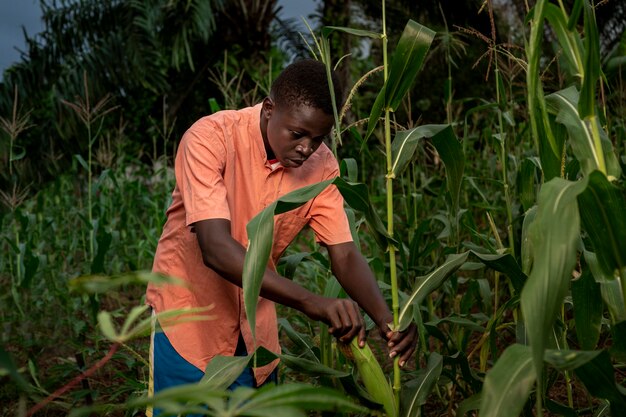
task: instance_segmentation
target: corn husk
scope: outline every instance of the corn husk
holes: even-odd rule
[[[338,344],[345,356],[355,364],[366,391],[375,401],[383,405],[384,410],[388,417],[397,417],[397,407],[392,387],[367,342],[363,348],[359,348],[357,336],[348,344],[339,343]]]

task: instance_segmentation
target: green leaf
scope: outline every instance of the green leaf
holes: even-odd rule
[[[141,305],[139,306],[135,306],[131,311],[126,317],[125,321],[120,331],[120,336],[127,339],[129,331],[131,327],[139,317],[151,308],[150,306],[146,305]]]
[[[584,30],[585,36],[583,41],[584,47],[584,75],[581,93],[581,98],[578,104],[578,109],[582,118],[586,118],[595,115],[596,97],[596,88],[600,75],[601,66],[600,59],[600,49],[599,34],[595,17],[595,10],[589,0],[584,0]]]
[[[470,252],[479,259],[484,264],[493,269],[506,275],[510,280],[517,294],[520,293],[527,278],[528,277],[524,273],[515,259],[510,253],[502,254],[487,254],[479,253],[475,251]]]
[[[530,348],[519,344],[515,344],[508,347],[497,361],[495,365],[486,375],[481,397],[480,417],[499,417],[518,416],[526,402],[535,381],[537,377]]]
[[[334,369],[324,365],[319,362],[291,355],[282,354],[278,356],[283,364],[288,367],[299,372],[307,375],[318,376],[336,377],[341,378],[350,375],[346,372]]]
[[[535,184],[536,180],[536,175],[537,169],[535,163],[528,158],[527,158],[522,162],[519,174],[519,180],[518,185],[520,201],[525,212],[534,205],[536,200],[536,190],[537,188]]]
[[[253,397],[248,400],[241,406],[239,411],[240,415],[256,415],[257,412],[264,409],[270,411],[275,408],[289,406],[299,409],[341,412],[364,412],[368,410],[356,404],[349,399],[343,394],[335,390],[329,388],[302,384],[284,384],[286,385],[268,386],[264,387],[256,391]]]
[[[463,253],[450,255],[443,264],[427,275],[417,278],[412,294],[408,298],[405,302],[403,307],[399,315],[399,323],[405,323],[405,326],[398,329],[401,331],[406,329],[410,321],[405,320],[405,316],[411,317],[411,305],[419,306],[425,297],[437,288],[464,263],[470,252]]]
[[[545,361],[560,371],[570,371],[582,366],[591,361],[599,355],[602,351],[584,351],[562,350],[550,349],[545,351],[544,359]]]
[[[211,114],[213,114],[221,110],[220,106],[215,98],[209,98],[208,103],[209,101],[209,105],[211,112]]]
[[[244,356],[226,356],[216,355],[209,363],[205,369],[205,373],[200,383],[213,390],[223,390],[229,387],[244,371],[249,364],[252,358],[252,355]]]
[[[410,19],[404,29],[393,55],[388,77],[383,94],[385,95],[385,108],[395,111],[399,106],[406,93],[414,81],[425,60],[426,55],[428,51],[436,33],[430,29]]]
[[[534,259],[532,269],[521,294],[521,306],[532,351],[539,384],[541,384],[541,375],[543,364],[543,357],[549,335],[552,331],[553,324],[567,290],[577,258],[577,250],[580,237],[580,220],[576,197],[583,191],[587,184],[586,179],[576,182],[571,182],[555,177],[541,188],[538,200],[538,211],[529,231],[529,237],[532,241]]]
[[[584,228],[592,243],[600,265],[608,276],[626,268],[626,225],[626,198],[624,191],[611,184],[601,172],[595,171],[590,174],[588,186],[578,197],[581,218]]]
[[[424,324],[428,325],[437,326],[441,323],[450,323],[457,326],[465,328],[471,331],[481,332],[479,333],[485,332],[485,328],[481,326],[475,322],[466,318],[461,317],[453,315],[444,318],[432,320]]]
[[[408,90],[414,81],[418,72],[424,63],[426,55],[435,36],[435,32],[428,28],[419,24],[413,20],[409,20],[406,25],[393,55],[388,78],[379,93],[370,112],[365,140],[367,140],[373,131],[384,109],[395,111]]]
[[[481,393],[473,395],[470,397],[463,400],[459,405],[456,411],[456,416],[460,417],[464,417],[470,411],[475,410],[479,410],[482,399]]]
[[[89,169],[89,167],[87,163],[84,159],[80,154],[75,154],[74,157],[80,164],[84,169],[88,171]]]
[[[432,142],[438,152],[444,163],[446,171],[447,187],[451,197],[453,214],[458,213],[461,187],[464,172],[465,158],[461,144],[454,133],[451,126],[449,125],[442,131],[432,137]]]
[[[614,323],[626,320],[626,303],[625,303],[621,284],[622,278],[618,279],[612,274],[607,274],[600,265],[595,253],[585,250],[583,253],[586,261],[593,275],[595,281],[600,284],[602,297],[611,315],[612,321]]]
[[[420,416],[421,406],[426,403],[427,398],[441,374],[443,367],[443,357],[436,352],[432,352],[429,357],[427,367],[419,371],[416,377],[404,385],[401,397],[402,401],[400,414],[407,417],[416,416]]]
[[[117,290],[121,287],[131,285],[145,285],[150,282],[156,284],[185,285],[184,281],[174,277],[170,277],[157,273],[142,271],[127,273],[120,275],[107,276],[101,275],[94,275],[80,276],[69,281],[69,286],[72,291],[77,291],[90,294],[95,294],[106,293],[112,291]]]
[[[599,155],[594,144],[594,141],[589,123],[582,119],[582,114],[579,114],[577,106],[581,97],[575,87],[572,86],[549,95],[545,99],[548,106],[548,111],[556,115],[556,121],[563,124],[567,129],[574,154],[579,161],[584,173],[588,174],[600,168],[602,156],[608,162],[609,174],[619,176],[615,162],[609,162],[615,158],[610,141],[605,137],[601,136],[602,148],[603,155]],[[591,123],[598,123],[597,119]]]
[[[382,34],[380,33],[366,30],[356,29],[348,27],[326,26],[321,29],[321,35],[326,38],[334,31],[342,32],[357,36],[363,37],[367,37],[375,39],[382,39]]]
[[[112,234],[108,232],[103,228],[99,228],[96,240],[97,242],[97,252],[91,264],[91,274],[100,274],[104,272],[105,256],[109,249],[111,245],[112,239]]]
[[[615,380],[614,371],[609,354],[605,351],[601,351],[594,359],[575,369],[576,376],[581,380],[590,394],[595,397],[609,400],[612,416],[621,416],[626,408],[626,400],[624,396],[617,387]]]
[[[623,363],[626,361],[626,321],[622,321],[611,326],[611,330],[612,344],[609,350],[612,357],[619,361]]]
[[[114,342],[118,342],[119,338],[115,330],[110,312],[102,311],[98,313],[98,323],[103,335],[110,341]]]
[[[527,91],[527,103],[529,110],[531,129],[536,149],[541,159],[544,176],[547,180],[558,176],[562,151],[561,147],[556,141],[550,125],[540,76],[541,72],[540,65],[540,60],[543,50],[542,46],[544,26],[546,0],[538,0],[526,19],[531,19],[531,29],[530,38],[526,46],[526,51],[528,66],[526,73]]]
[[[571,290],[574,307],[574,317],[576,333],[580,347],[584,350],[592,350],[596,348],[600,335],[603,307],[600,285],[596,283],[589,269],[585,268],[580,278],[572,282]]]
[[[349,182],[356,182],[358,179],[358,166],[357,161],[353,158],[343,158],[340,164],[341,175],[346,176]]]
[[[375,128],[382,113],[384,108],[384,102],[385,98],[384,94],[385,88],[384,85],[379,93],[370,111],[370,115],[368,120],[367,129],[366,133],[363,139],[363,143],[362,148],[366,146],[367,140],[370,136]]]
[[[392,172],[396,178],[400,176],[413,158],[414,154],[421,139],[427,137],[433,137],[448,128],[451,130],[450,125],[423,125],[412,129],[398,132],[395,137],[392,143]]]
[[[556,5],[548,2],[545,6],[545,16],[553,28],[556,35],[563,54],[572,71],[569,73],[573,77],[582,78],[584,69],[583,66],[583,46],[579,35],[577,31],[568,26],[568,19],[564,11]]]
[[[283,276],[290,279],[293,279],[297,266],[307,257],[312,254],[308,252],[299,252],[297,253],[291,254],[287,256],[283,256],[279,261],[279,266],[284,265],[284,271]]]

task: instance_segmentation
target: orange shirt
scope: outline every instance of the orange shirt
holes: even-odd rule
[[[158,312],[181,308],[215,306],[208,314],[215,316],[214,320],[181,322],[165,328],[165,333],[177,352],[189,362],[203,371],[210,360],[216,355],[233,356],[240,330],[249,353],[255,348],[245,314],[242,289],[231,283],[204,265],[196,234],[191,232],[191,225],[197,221],[216,218],[230,219],[232,237],[246,248],[248,241],[246,225],[258,213],[282,195],[304,186],[336,177],[338,173],[338,164],[331,151],[323,144],[298,168],[273,167],[268,163],[260,128],[261,104],[236,111],[223,111],[200,119],[183,135],[175,161],[176,186],[173,192],[173,200],[167,212],[167,220],[155,254],[153,271],[180,278],[186,282],[186,287],[170,285],[160,286],[149,284],[146,297],[148,303]],[[330,186],[315,198],[299,208],[275,217],[274,242],[269,267],[274,267],[282,253],[305,225],[310,224],[318,241],[328,245],[352,241],[342,197],[335,186]],[[261,297],[258,301],[256,339],[257,344],[279,354],[278,328],[274,303]],[[275,363],[255,370],[258,383],[262,383],[275,367]]]

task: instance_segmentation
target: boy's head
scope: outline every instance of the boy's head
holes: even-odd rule
[[[332,101],[327,79],[326,69],[323,63],[310,59],[306,59],[291,64],[278,76],[272,85],[270,96],[263,99],[260,127],[268,159],[278,159],[284,167],[295,168],[300,166],[317,150],[331,130],[334,123]],[[331,71],[336,99],[340,99],[341,95],[336,75]]]
[[[271,98],[277,106],[284,106],[295,107],[301,105],[305,105],[320,109],[329,115],[333,115],[332,101],[329,90],[326,68],[322,62],[312,59],[304,59],[295,62],[285,68],[275,80],[272,85],[270,93]],[[338,106],[341,104],[341,94],[340,83],[338,78],[333,70],[331,73],[335,96]]]

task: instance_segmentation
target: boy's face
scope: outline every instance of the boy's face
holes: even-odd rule
[[[261,117],[261,129],[268,159],[277,159],[284,167],[295,168],[301,166],[307,158],[315,152],[322,143],[324,139],[330,132],[335,119],[320,109],[305,105],[293,107],[284,106],[277,106],[273,100],[268,97],[263,102],[263,109]]]

